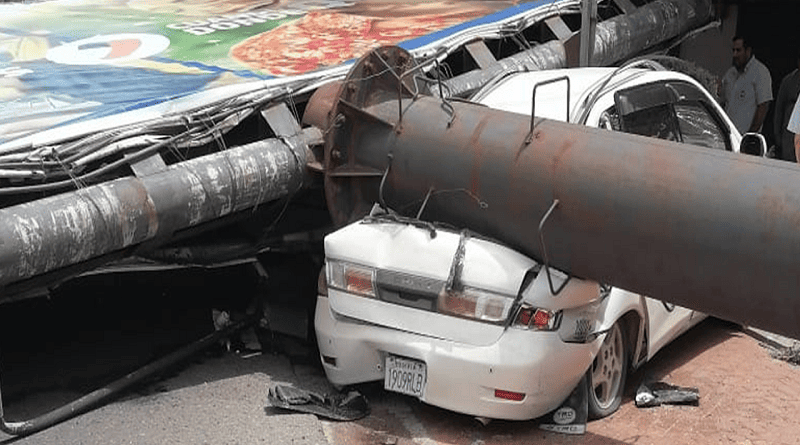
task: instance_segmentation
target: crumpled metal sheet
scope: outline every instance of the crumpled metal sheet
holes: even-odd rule
[[[642,384],[638,387],[635,399],[635,403],[637,407],[653,407],[665,404],[698,405],[700,396],[698,388],[692,387],[681,387],[662,382],[656,382],[648,384]]]
[[[351,391],[346,394],[322,395],[315,392],[287,385],[275,385],[269,389],[268,399],[271,405],[278,408],[312,414],[329,419],[347,421],[357,420],[370,414],[370,408],[366,398],[357,391]]]

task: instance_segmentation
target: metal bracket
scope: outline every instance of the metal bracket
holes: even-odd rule
[[[497,62],[496,59],[483,40],[475,40],[464,46],[478,65],[479,69],[487,69]]]
[[[398,105],[398,120],[394,127],[396,132],[399,133],[402,127],[403,109],[402,100],[404,91],[411,93],[413,99],[419,95],[419,89],[415,82],[414,86],[415,91],[411,91],[410,89],[403,81],[406,76],[411,75],[421,69],[422,69],[423,65],[416,65],[410,69],[398,74],[394,69],[399,67],[393,66],[385,59],[381,55],[377,50],[372,53],[398,81],[397,95]]]
[[[381,206],[384,210],[388,211],[388,207],[386,205],[384,198],[384,190],[385,182],[389,173],[390,169],[392,165],[393,157],[393,153],[388,153],[387,158],[388,156],[388,162],[385,170],[382,176],[379,188],[379,201]]]
[[[549,29],[553,32],[557,39],[563,42],[569,39],[573,34],[573,32],[564,21],[561,16],[555,16],[544,20]]]
[[[543,229],[546,221],[558,205],[560,200],[555,199],[550,207],[541,220],[538,227],[544,265],[551,293],[554,296],[559,294],[570,280],[572,277],[571,273],[567,275],[567,279],[560,285],[558,289],[554,289],[549,266],[549,260],[545,243]]]
[[[416,219],[420,219],[423,213],[434,190],[434,187],[431,186],[426,194],[426,195],[420,207],[416,216]]]
[[[307,154],[311,151],[306,141],[294,139],[294,137],[302,133],[302,129],[285,102],[280,102],[272,106],[261,111],[261,115],[279,139],[280,139],[289,147],[297,162],[297,167],[301,175],[306,166]]]
[[[151,155],[142,159],[131,163],[130,166],[133,171],[135,176],[141,177],[160,172],[166,170],[167,166],[159,152],[156,152]],[[130,155],[126,154],[124,158],[130,158]]]
[[[448,101],[444,95],[443,90],[441,79],[441,76],[437,76],[437,82],[439,90],[439,96],[442,101],[441,107],[448,114],[450,118],[447,125],[447,128],[450,128],[455,119],[455,109],[452,104]],[[439,72],[439,63],[437,59],[434,59],[437,72]]]
[[[563,81],[565,81],[567,85],[566,112],[566,117],[565,122],[569,122],[570,110],[570,79],[566,76],[562,76],[536,83],[533,88],[532,93],[531,119],[529,132],[525,140],[525,144],[528,145],[532,140],[535,127],[535,109],[537,88],[541,86]]]

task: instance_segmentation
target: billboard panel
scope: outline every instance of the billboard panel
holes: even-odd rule
[[[220,86],[268,80],[268,86],[302,75],[320,75],[344,66],[370,49],[382,45],[397,44],[410,51],[443,42],[455,35],[468,33],[489,24],[497,24],[538,8],[550,8],[566,2],[553,0],[527,2],[516,0],[448,0],[417,2],[397,0],[276,0],[256,2],[240,0],[116,0],[64,0],[38,3],[0,5],[0,153],[4,143],[63,124],[109,116],[154,105]]]

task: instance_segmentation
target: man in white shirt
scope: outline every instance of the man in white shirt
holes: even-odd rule
[[[800,164],[800,97],[798,97],[793,110],[791,117],[787,126],[787,129],[795,134],[794,139],[794,146],[796,157]]]
[[[798,46],[796,53],[796,68],[783,78],[774,105],[774,133],[776,140],[776,144],[779,149],[780,159],[793,162],[797,161],[795,156],[794,141],[795,133],[788,129],[788,123],[795,105],[796,100],[800,95],[800,46]]]
[[[766,66],[755,58],[752,53],[752,48],[744,36],[738,35],[733,38],[733,65],[726,73],[722,82],[722,100],[726,111],[740,133],[753,132],[760,132],[770,104],[773,98],[772,91],[772,82],[770,73]]]

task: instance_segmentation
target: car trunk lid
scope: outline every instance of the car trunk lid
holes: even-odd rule
[[[486,345],[495,342],[503,333],[505,323],[495,324],[442,314],[436,309],[439,296],[453,280],[454,270],[458,269],[461,284],[514,298],[518,295],[525,273],[537,263],[499,244],[475,237],[467,233],[399,222],[377,221],[368,218],[339,230],[325,238],[325,250],[328,258],[374,268],[377,298],[365,298],[334,290],[329,291],[331,308],[339,314],[366,322],[418,334],[474,345]]]

